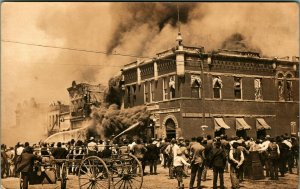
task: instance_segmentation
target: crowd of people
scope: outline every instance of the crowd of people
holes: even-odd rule
[[[136,156],[141,163],[144,175],[159,175],[157,167],[159,164],[169,171],[169,179],[177,179],[178,188],[184,188],[183,183],[184,178],[190,177],[188,188],[194,188],[194,183],[197,189],[202,187],[201,181],[206,181],[206,176],[208,171],[212,170],[213,174],[213,189],[217,188],[217,182],[219,178],[220,189],[225,188],[224,183],[224,172],[230,172],[231,188],[239,188],[241,182],[247,177],[249,178],[251,171],[251,154],[256,153],[265,176],[272,180],[277,180],[287,174],[293,174],[293,169],[295,166],[298,174],[299,144],[298,137],[292,137],[285,134],[274,138],[267,135],[262,141],[261,139],[253,140],[252,138],[232,137],[229,140],[226,135],[213,138],[209,135],[205,137],[200,136],[188,140],[181,137],[177,139],[157,139],[143,140],[139,138],[131,139],[124,138],[113,142],[108,140],[96,140],[92,137],[85,141],[77,140],[79,141],[72,140],[66,143],[59,142],[55,143],[43,143],[30,145],[27,141],[25,144],[17,143],[15,147],[7,148],[3,143],[1,146],[1,178],[10,177],[17,177],[20,171],[24,181],[28,183],[28,172],[33,171],[33,166],[32,162],[36,160],[44,162],[51,161],[51,159],[78,159],[82,158],[86,155],[91,156],[97,156],[101,158],[109,158],[115,153],[131,153]],[[76,166],[71,166],[69,172],[76,175]],[[149,165],[149,172],[144,171]],[[40,171],[44,171],[42,166]],[[28,188],[25,184],[23,188]],[[59,165],[59,161],[55,162]]]

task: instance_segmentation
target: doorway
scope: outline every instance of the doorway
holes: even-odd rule
[[[172,121],[174,120],[170,118],[168,119],[167,120],[165,124],[166,132],[166,138],[171,140],[173,138],[177,139],[176,138],[176,125],[174,121]]]

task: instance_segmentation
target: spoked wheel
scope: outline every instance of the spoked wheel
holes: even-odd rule
[[[112,165],[111,169],[112,173],[112,179],[114,187],[114,189],[139,189],[142,187],[143,181],[143,173],[142,166],[139,160],[134,156],[130,154],[126,155],[122,155],[119,160],[113,162]]]
[[[66,188],[67,184],[67,168],[64,162],[61,167],[62,171],[61,169],[61,179],[60,177],[61,181],[61,189],[66,189],[67,187]]]
[[[24,182],[22,178],[22,173],[20,171],[19,178],[20,189],[23,189],[23,182]]]
[[[78,172],[79,184],[80,189],[109,189],[110,187],[110,175],[108,171],[108,169],[104,161],[96,156],[90,156],[83,160],[80,165],[79,168]]]

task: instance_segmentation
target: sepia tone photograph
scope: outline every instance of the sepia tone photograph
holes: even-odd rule
[[[1,7],[1,173],[0,181],[1,189],[190,189],[259,189],[299,189],[299,4],[294,2],[128,2],[2,2]]]

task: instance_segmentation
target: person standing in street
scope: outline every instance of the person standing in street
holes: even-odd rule
[[[210,160],[209,164],[213,169],[213,189],[217,189],[217,184],[218,176],[219,174],[220,184],[220,189],[224,189],[224,170],[226,165],[226,161],[227,159],[225,150],[222,148],[221,147],[221,141],[217,140],[215,143],[215,145],[211,151],[210,154]]]
[[[30,174],[33,170],[34,161],[37,160],[42,161],[42,158],[39,156],[33,154],[33,149],[29,147],[30,148],[25,148],[23,153],[20,156],[17,161],[17,167],[16,171],[17,173],[20,172],[21,174],[21,178],[23,182],[23,189],[28,189],[29,176]]]
[[[270,138],[270,141],[268,149],[268,157],[270,168],[270,174],[271,180],[278,180],[278,160],[280,155],[280,151],[279,147],[276,143],[274,139],[275,138]]]
[[[89,143],[87,144],[88,154],[90,156],[97,156],[97,143],[95,141],[94,137],[90,137]]]
[[[156,175],[157,173],[157,164],[159,157],[159,149],[156,144],[157,144],[157,141],[155,140],[151,140],[150,139],[149,144],[147,147],[148,154],[148,158],[147,158],[149,162],[150,170],[150,175]]]
[[[174,157],[174,163],[173,161],[174,168],[174,172],[178,183],[178,187],[179,189],[183,189],[184,188],[183,181],[184,168],[182,167],[186,166],[186,167],[190,166],[190,164],[186,162],[185,158],[184,158],[181,150],[180,149],[177,151],[177,155],[178,156]]]
[[[239,185],[238,170],[241,166],[243,164],[244,158],[243,152],[237,149],[237,147],[240,145],[236,142],[235,141],[232,145],[232,149],[230,149],[229,156],[230,170],[230,174],[232,189],[237,189],[240,187]]]
[[[203,137],[197,137],[196,142],[192,145],[190,149],[191,155],[191,176],[190,180],[189,187],[191,189],[193,188],[196,175],[197,175],[197,189],[201,189],[201,179],[203,168],[203,163],[205,158],[204,153],[205,148],[201,144]]]
[[[146,167],[145,157],[144,157],[147,150],[144,144],[143,145],[140,139],[137,139],[136,141],[136,145],[133,146],[133,155],[135,155],[141,163],[142,164],[142,168],[144,175],[145,173],[145,165]]]

